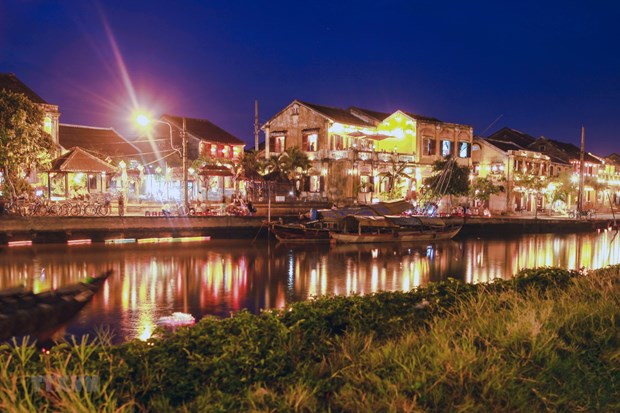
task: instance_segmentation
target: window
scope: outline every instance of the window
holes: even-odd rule
[[[434,138],[428,137],[423,137],[423,146],[422,151],[423,155],[428,155],[426,156],[435,155],[436,151],[436,142]]]
[[[461,158],[469,158],[471,155],[471,147],[469,143],[470,142],[459,142],[458,153],[458,157]]]
[[[447,157],[452,155],[452,142],[447,140],[442,140],[441,143],[441,156],[443,157]]]
[[[287,138],[283,135],[278,135],[280,136],[271,136],[270,139],[270,150],[277,153],[282,152],[285,150],[285,138]]]
[[[322,176],[318,175],[311,175],[309,178],[309,192],[317,193],[322,191]]]
[[[341,150],[345,149],[344,146],[344,140],[342,136],[340,135],[332,135],[331,140],[331,150]]]
[[[302,135],[302,150],[306,151],[307,152],[313,152],[317,151],[318,147],[318,133],[314,132],[303,132]]]
[[[47,116],[44,119],[44,128],[43,128],[46,133],[51,134],[52,132],[52,121],[51,117]]]

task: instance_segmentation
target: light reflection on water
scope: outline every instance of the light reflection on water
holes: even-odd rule
[[[381,290],[406,290],[450,277],[474,283],[509,277],[520,269],[542,266],[557,266],[569,268],[597,268],[620,263],[620,238],[612,231],[589,234],[547,234],[519,236],[507,239],[485,239],[467,238],[438,243],[418,245],[284,245],[271,242],[229,241],[215,241],[194,244],[106,245],[93,244],[80,246],[46,245],[23,248],[4,248],[0,256],[0,290],[21,285],[38,292],[77,282],[112,268],[114,273],[94,299],[67,327],[66,332],[73,334],[92,333],[96,326],[109,326],[116,334],[116,341],[148,337],[156,326],[157,319],[177,311],[190,313],[198,319],[206,315],[225,316],[232,312],[246,308],[254,312],[268,308],[281,308],[291,302],[326,294],[364,294]]]

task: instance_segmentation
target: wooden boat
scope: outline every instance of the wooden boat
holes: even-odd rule
[[[280,242],[291,243],[301,243],[330,242],[330,231],[338,230],[341,222],[343,218],[350,215],[363,216],[376,216],[395,209],[390,203],[380,203],[373,205],[354,206],[331,209],[327,209],[311,210],[309,214],[310,221],[303,221],[292,223],[282,223],[274,222],[270,223],[270,227],[273,234]],[[400,212],[409,203],[400,202],[397,207]]]
[[[86,280],[86,281],[37,294],[19,289],[8,291],[0,292],[0,342],[15,336],[45,336],[49,335],[73,318],[93,297],[112,273],[112,269],[100,275]]]
[[[337,231],[330,231],[330,238],[337,243],[371,243],[431,241],[451,239],[460,231],[462,225],[448,225],[441,218],[416,216],[407,217],[401,216],[363,216],[351,215],[343,218],[341,229]]]
[[[275,237],[281,242],[309,243],[310,242],[329,242],[330,240],[329,234],[330,228],[328,224],[322,221],[315,220],[304,223],[291,223],[287,224],[281,223],[273,223],[271,226],[271,230]]]

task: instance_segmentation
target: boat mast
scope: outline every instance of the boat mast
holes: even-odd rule
[[[581,141],[580,158],[580,172],[579,189],[577,203],[577,210],[580,214],[583,210],[583,202],[584,180],[584,172],[585,138],[585,129],[582,125]]]

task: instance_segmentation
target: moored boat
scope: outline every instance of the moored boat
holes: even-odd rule
[[[36,294],[20,289],[14,289],[0,293],[0,341],[8,339],[13,336],[36,336],[37,338],[49,335],[54,331],[60,328],[78,313],[93,297],[112,273],[112,269],[98,276],[90,278],[83,282]]]
[[[326,242],[330,241],[330,231],[335,231],[339,229],[343,218],[350,215],[361,216],[376,216],[388,213],[400,213],[410,208],[410,204],[403,201],[387,203],[383,202],[371,205],[359,205],[340,208],[312,210],[306,215],[310,220],[291,223],[274,222],[270,223],[271,231],[280,242],[293,243],[305,243]]]
[[[442,219],[433,217],[423,217],[413,216],[409,217],[397,216],[364,216],[350,215],[343,219],[340,230],[330,232],[330,239],[337,243],[366,243],[407,242],[430,241],[451,239],[458,234],[462,226],[446,224]]]
[[[276,223],[272,224],[271,229],[272,232],[277,239],[282,242],[329,242],[330,239],[329,234],[330,228],[326,223],[317,220],[304,223],[292,223],[288,224],[280,223]]]

